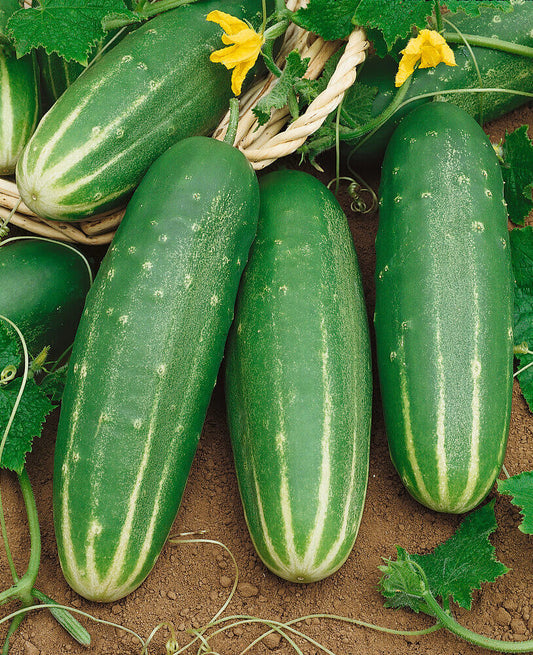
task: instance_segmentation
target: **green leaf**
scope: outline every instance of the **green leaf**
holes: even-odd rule
[[[101,22],[108,17],[123,17],[131,22],[137,21],[139,16],[129,11],[122,0],[40,0],[39,7],[16,11],[8,21],[8,28],[15,41],[17,56],[21,56],[38,47],[43,47],[49,55],[54,51],[68,60],[74,60],[87,66],[89,52],[105,35]]]
[[[533,189],[533,144],[528,135],[528,126],[524,125],[510,133],[506,133],[503,145],[503,158],[502,173],[504,181],[505,198],[507,205],[510,220],[517,225],[524,225],[525,219],[533,207],[532,193]]]
[[[31,451],[32,442],[35,437],[40,436],[46,416],[52,411],[53,406],[49,399],[32,378],[28,379],[18,409],[7,438],[0,462],[0,466],[7,468],[20,474],[25,464],[26,454]],[[18,377],[7,385],[0,387],[0,440],[3,435],[20,389],[22,378]]]
[[[423,28],[427,27],[427,22],[433,11],[434,3],[424,0],[362,0],[358,4],[354,17],[354,24],[379,30],[383,35],[388,50],[390,51],[398,39],[407,39],[411,34],[413,27]]]
[[[522,508],[520,513],[524,518],[518,529],[527,534],[533,534],[533,471],[528,471],[504,480],[497,480],[497,486],[500,493],[512,496],[511,504]]]
[[[17,334],[10,328],[6,322],[0,320],[0,372],[8,366],[14,366],[18,368],[21,362],[21,351],[18,342]]]
[[[386,599],[386,605],[390,607],[408,607],[416,611],[431,614],[423,600],[422,594],[427,584],[432,595],[436,598],[441,597],[445,603],[451,598],[466,610],[471,608],[473,590],[481,588],[483,582],[492,582],[509,570],[495,558],[495,550],[489,540],[489,536],[497,527],[494,511],[494,502],[492,501],[468,515],[462,522],[453,536],[430,553],[423,555],[409,554],[402,549],[398,549],[398,565],[392,568],[390,561],[386,567],[380,567],[386,576],[380,581],[380,588]],[[416,565],[420,566],[426,579],[417,570]]]
[[[382,594],[386,598],[385,607],[394,608],[406,607],[417,613],[421,612],[431,615],[431,612],[422,598],[424,591],[429,590],[426,579],[423,578],[419,569],[414,563],[414,558],[403,549],[397,545],[397,560],[386,560],[386,565],[377,567],[384,573],[379,582],[379,588]]]
[[[360,0],[336,0],[333,2],[330,0],[310,0],[308,7],[300,9],[294,14],[292,19],[296,24],[309,31],[319,35],[326,40],[333,40],[345,38],[350,34],[354,27],[352,20],[354,16],[357,5]]]
[[[510,231],[510,238],[513,272],[515,280],[513,329],[515,345],[528,344],[529,350],[533,350],[533,226],[527,226],[523,228],[516,228]],[[533,364],[517,375],[522,393],[531,411],[533,411]],[[533,362],[533,355],[525,353],[516,355],[519,369],[523,368]]]
[[[39,385],[42,390],[50,399],[55,404],[59,404],[63,394],[68,368],[68,364],[66,364],[45,377]]]
[[[294,86],[302,77],[305,73],[310,59],[301,59],[300,54],[296,51],[292,51],[287,55],[285,68],[270,92],[259,101],[253,111],[257,117],[260,125],[265,124],[269,119],[272,110],[284,107],[289,101],[289,95],[295,91]]]

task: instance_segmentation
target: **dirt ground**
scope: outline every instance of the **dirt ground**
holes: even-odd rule
[[[235,478],[225,414],[222,383],[215,388],[198,451],[173,532],[206,531],[204,537],[224,543],[234,555],[239,569],[239,587],[223,616],[241,614],[284,622],[313,613],[332,613],[396,629],[419,629],[431,625],[431,619],[402,610],[385,609],[377,586],[382,558],[394,557],[396,543],[413,552],[427,552],[452,535],[461,517],[442,515],[423,508],[407,494],[390,462],[376,377],[367,500],[357,542],[346,564],[335,574],[321,582],[304,586],[283,582],[267,570],[255,554],[245,524]],[[152,572],[139,589],[121,601],[105,605],[86,602],[69,589],[62,576],[56,555],[52,517],[52,466],[57,410],[29,458],[28,469],[35,491],[41,523],[43,551],[37,587],[60,602],[130,629],[146,639],[159,623],[172,623],[181,647],[189,641],[188,629],[202,627],[220,608],[229,594],[235,574],[230,557],[220,546],[205,544],[174,545],[168,542]],[[533,639],[533,539],[517,530],[521,515],[508,499],[493,493],[499,528],[492,538],[499,559],[510,568],[510,573],[475,593],[472,611],[455,611],[463,624],[488,636],[508,640]],[[444,632],[414,637],[391,635],[328,619],[308,619],[295,626],[338,655],[472,655],[482,652]],[[34,611],[12,639],[11,655],[131,655],[141,653],[139,641],[122,629],[80,618],[93,636],[89,649],[78,645],[45,611]],[[511,428],[505,465],[510,475],[533,468],[533,419],[515,382]],[[374,312],[374,242],[379,216],[354,215],[343,197],[362,271],[369,316]],[[20,571],[24,570],[29,548],[24,509],[14,479],[3,473],[2,492],[11,547]],[[238,655],[265,629],[256,624],[232,627],[211,642],[214,650],[223,655]],[[533,109],[524,108],[486,127],[494,141],[526,122],[532,125]],[[294,651],[287,642],[272,634],[264,643],[256,645],[248,652],[284,655]],[[155,635],[149,652],[163,655],[168,632],[164,628]],[[3,549],[0,553],[0,590],[11,584]],[[306,655],[321,652],[317,646],[296,640]],[[319,177],[326,182],[333,177],[333,161],[323,161],[327,170]],[[375,185],[378,177],[377,171],[358,171]],[[0,617],[17,608],[14,604],[3,607]],[[5,626],[0,626],[0,639],[5,633]]]

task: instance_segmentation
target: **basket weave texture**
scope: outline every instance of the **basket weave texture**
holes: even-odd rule
[[[255,170],[262,170],[278,159],[294,153],[324,122],[329,114],[336,109],[343,99],[345,91],[355,82],[358,66],[364,61],[368,45],[364,31],[357,27],[346,41],[325,41],[291,23],[286,33],[276,63],[282,69],[288,53],[296,49],[302,58],[309,58],[309,64],[305,77],[313,81],[319,77],[327,61],[345,44],[345,49],[327,86],[297,119],[290,122],[291,117],[287,107],[274,111],[266,124],[259,126],[253,110],[259,100],[268,93],[278,79],[272,73],[254,85],[239,98],[239,120],[235,144],[245,155]],[[31,233],[58,240],[85,245],[102,245],[110,242],[124,214],[123,209],[82,221],[72,223],[46,220],[34,214],[20,199],[16,183],[10,179],[0,177],[0,219],[5,219],[18,204],[17,210],[10,219],[11,223]],[[211,136],[223,140],[227,129],[229,118],[229,111]],[[287,0],[287,7],[293,11],[306,4],[306,0]]]

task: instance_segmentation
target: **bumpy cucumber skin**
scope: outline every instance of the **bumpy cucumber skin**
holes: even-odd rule
[[[28,55],[18,60],[13,52],[0,48],[0,175],[12,174],[15,170],[17,162],[24,148],[29,140],[37,125],[40,110],[39,97],[38,72],[35,55]]]
[[[81,219],[121,204],[137,185],[150,164],[171,145],[188,136],[209,133],[225,113],[231,96],[230,73],[223,65],[211,62],[208,57],[215,48],[223,47],[221,27],[204,19],[210,10],[221,8],[217,0],[189,4],[160,14],[128,35],[93,65],[67,89],[42,120],[17,167],[17,182],[23,200],[37,215],[51,219],[72,220]],[[237,16],[250,18],[261,10],[261,0],[227,0],[224,10]]]
[[[513,296],[507,221],[501,173],[492,145],[478,124],[463,110],[446,103],[434,102],[416,109],[403,120],[389,143],[382,168],[380,221],[376,243],[376,297],[375,324],[378,366],[386,426],[392,460],[409,492],[421,503],[440,512],[463,513],[479,504],[488,493],[501,469],[506,446],[510,419],[512,380],[512,318]]]
[[[59,556],[66,579],[77,592],[90,600],[111,601],[124,596],[137,587],[152,568],[176,516],[218,371],[231,322],[238,285],[256,229],[259,198],[257,178],[243,154],[227,144],[205,137],[191,137],[173,146],[152,165],[130,201],[125,216],[92,286],[75,340],[58,428],[54,478],[54,514]]]
[[[350,554],[359,527],[367,486],[372,384],[367,316],[356,255],[346,219],[332,193],[314,177],[299,171],[278,171],[261,178],[261,207],[258,231],[242,281],[226,354],[226,388],[228,420],[241,497],[250,534],[257,551],[268,568],[281,577],[296,582],[310,582],[324,578],[338,569]]]
[[[34,237],[6,241],[0,245],[0,313],[13,321],[21,330],[31,355],[35,356],[46,346],[50,346],[49,360],[59,357],[72,343],[91,281],[91,275],[86,260],[69,245],[46,239]]]
[[[533,47],[533,3],[522,0],[514,0],[513,12],[508,12],[488,7],[480,7],[481,16],[470,16],[460,12],[448,17],[463,33],[490,36]],[[493,49],[473,46],[472,50],[481,72],[483,87],[491,88],[515,89],[519,91],[533,92],[533,67],[530,59]],[[418,69],[413,76],[406,99],[422,94],[443,90],[480,87],[471,54],[467,47],[451,44],[455,54],[457,67],[451,67],[441,62],[436,68]],[[481,102],[483,122],[493,120],[530,101],[529,97],[494,92],[485,94],[471,93],[446,94],[443,99],[460,107],[479,120]],[[391,57],[372,57],[363,66],[358,78],[363,84],[379,89],[372,106],[372,117],[379,115],[389,104],[397,91],[393,84],[398,65]],[[351,154],[352,148],[357,142],[346,142],[345,154],[356,161],[381,160],[389,139],[402,117],[420,105],[430,102],[432,98],[425,98],[408,104],[400,110],[376,132],[367,139]],[[357,85],[347,91],[344,107],[357,102]]]

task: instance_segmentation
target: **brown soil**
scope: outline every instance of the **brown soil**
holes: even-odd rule
[[[245,524],[234,473],[226,421],[222,385],[216,387],[181,508],[173,532],[206,531],[205,537],[223,542],[234,554],[239,568],[239,587],[225,614],[244,614],[283,622],[316,612],[338,614],[392,628],[417,629],[430,626],[431,619],[402,610],[385,609],[377,586],[382,558],[395,557],[395,543],[413,552],[427,552],[454,533],[461,517],[436,514],[417,504],[403,488],[389,458],[376,379],[368,492],[363,518],[356,544],[346,564],[330,578],[304,587],[282,581],[267,570],[255,554]],[[86,602],[70,590],[63,579],[56,555],[52,518],[52,460],[57,415],[53,415],[29,459],[28,468],[37,499],[44,547],[37,587],[59,601],[135,631],[145,639],[160,622],[173,623],[181,646],[190,639],[186,631],[204,625],[223,604],[232,586],[234,571],[230,557],[221,547],[206,544],[166,545],[152,573],[139,589],[121,601],[106,606]],[[505,640],[533,639],[533,542],[517,529],[521,515],[508,498],[493,494],[499,527],[493,538],[498,558],[510,568],[510,573],[475,593],[472,611],[455,611],[462,622],[476,631]],[[409,637],[390,635],[330,620],[309,619],[296,626],[338,654],[388,655],[395,652],[410,655],[472,655],[482,652],[443,631],[425,636]],[[64,654],[127,655],[142,652],[138,641],[122,629],[81,619],[93,635],[90,649],[77,645],[45,611],[36,611],[27,618],[12,640],[11,655],[57,655]],[[515,383],[509,444],[505,464],[510,475],[533,468],[533,419]],[[353,215],[344,200],[361,266],[370,317],[374,302],[374,240],[378,221],[377,216]],[[2,493],[10,541],[20,571],[24,570],[28,549],[24,510],[14,479],[2,475]],[[237,655],[262,631],[260,626],[237,626],[213,641],[213,649],[224,655]],[[532,123],[533,109],[521,109],[487,127],[493,140],[525,123]],[[271,636],[266,645],[255,645],[251,652],[284,655],[293,651],[286,642]],[[0,590],[11,584],[4,552],[0,552]],[[155,637],[149,652],[162,654],[168,633],[164,628]],[[319,177],[326,182],[333,177],[333,162],[324,162],[327,172]],[[305,653],[314,655],[318,648],[298,640]],[[359,171],[375,183],[378,173]],[[4,606],[2,616],[17,606]],[[5,626],[0,626],[0,639],[5,633]]]

